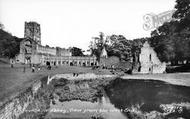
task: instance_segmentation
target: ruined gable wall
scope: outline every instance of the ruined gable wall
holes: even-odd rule
[[[153,48],[151,47],[150,46],[147,41],[146,43],[145,41],[145,43],[141,49],[141,51],[139,59],[141,67],[140,72],[141,73],[162,73],[164,72],[166,68],[166,64],[165,63],[161,63],[158,57],[157,56],[157,55]]]

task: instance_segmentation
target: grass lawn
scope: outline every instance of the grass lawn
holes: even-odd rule
[[[190,86],[190,73],[168,73],[166,74],[144,74],[130,75],[126,75],[121,78],[126,79],[149,79],[158,80],[165,81],[165,82],[177,85]]]
[[[30,67],[29,69],[29,66],[26,66],[26,70],[24,74],[24,71],[23,73],[24,67],[23,65],[14,65],[14,68],[11,68],[9,64],[6,64],[0,63],[0,104],[9,99],[13,97],[23,90],[30,86],[34,81],[39,80],[44,77],[50,75],[66,73],[86,73],[105,74],[112,74],[107,70],[93,70],[89,67],[83,67],[67,66],[53,67],[52,70],[48,70],[44,67],[39,71],[35,71],[34,73],[30,72],[32,71]],[[128,79],[148,79],[161,80],[170,83],[178,85],[181,85],[190,86],[190,73],[173,73],[169,74],[154,74],[144,75],[140,74],[134,75],[126,75],[121,78]]]
[[[0,67],[0,102],[3,102],[13,97],[19,93],[19,92],[28,87],[36,80],[40,80],[42,78],[46,76],[51,75],[62,73],[74,73],[72,72],[79,73],[84,73],[91,72],[97,74],[110,74],[110,72],[106,70],[100,70],[102,71],[94,70],[90,69],[92,68],[86,67],[82,67],[68,66],[52,67],[52,70],[48,70],[44,67],[39,71],[35,71],[34,73],[30,72],[32,71],[30,67],[29,69],[29,66],[26,66],[26,70],[24,74],[23,70],[24,72],[24,65],[18,65],[20,64],[14,65],[14,68],[11,68],[9,64],[2,64],[1,62]]]

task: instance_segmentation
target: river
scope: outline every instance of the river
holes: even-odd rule
[[[162,81],[154,80],[137,80],[133,79],[129,80],[115,79],[117,80],[112,81],[109,85],[105,86],[103,92],[103,96],[97,97],[97,101],[93,102],[77,100],[75,100],[60,102],[57,99],[55,104],[50,103],[50,108],[48,114],[46,115],[46,119],[130,119],[137,118],[141,119],[147,118],[151,119],[152,118],[162,119],[167,118],[182,118],[186,119],[190,118],[190,87],[184,86],[173,85]]]

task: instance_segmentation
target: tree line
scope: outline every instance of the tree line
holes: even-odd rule
[[[175,10],[176,8],[176,10],[173,15],[173,20],[169,22],[164,23],[163,25],[159,27],[155,30],[151,32],[151,36],[149,39],[149,41],[152,47],[154,47],[155,51],[157,52],[160,59],[160,60],[168,62],[168,61],[175,65],[179,63],[179,62],[186,63],[190,60],[190,1],[188,0],[176,0]]]
[[[95,55],[99,58],[100,56],[101,51],[104,46],[107,50],[108,54],[108,56],[117,56],[122,60],[128,61],[132,58],[133,62],[138,62],[138,57],[142,46],[145,41],[148,41],[157,53],[158,57],[161,61],[170,62],[175,65],[176,65],[180,62],[184,63],[188,63],[190,60],[190,1],[188,0],[176,0],[175,10],[176,8],[176,10],[173,15],[174,20],[165,23],[161,26],[151,32],[151,37],[144,38],[140,38],[131,40],[126,39],[123,35],[116,35],[114,34],[110,36],[105,37],[103,33],[101,31],[99,37],[94,37],[94,43],[91,43],[90,47],[91,51],[91,53]]]
[[[131,40],[127,39],[122,35],[118,35],[114,34],[110,36],[106,36],[101,31],[98,37],[94,37],[94,42],[91,42],[90,48],[91,54],[91,55],[95,55],[98,59],[100,59],[100,55],[103,48],[105,47],[108,53],[108,56],[118,56],[121,60],[137,62],[141,47],[142,47],[143,43],[147,40],[157,53],[159,58],[161,61],[170,62],[173,64],[178,64],[179,62],[188,63],[189,60],[190,62],[190,1],[188,0],[176,0],[175,10],[176,8],[176,10],[173,15],[174,20],[165,23],[161,26],[159,27],[155,30],[151,32],[151,37],[147,38],[140,38]],[[0,22],[0,54],[1,56],[5,56],[10,58],[14,58],[19,52],[19,48],[20,42],[22,39],[15,36],[13,36],[9,33],[3,30],[4,26]],[[82,49],[75,47],[74,46],[71,50],[73,56],[84,56]]]
[[[99,61],[101,53],[101,52],[103,48],[107,48],[106,49],[108,56],[116,56],[120,58],[120,60],[125,61],[130,61],[139,59],[137,58],[140,52],[140,50],[144,42],[147,41],[147,38],[142,38],[131,40],[127,39],[122,35],[118,35],[114,34],[110,36],[105,36],[103,32],[100,32],[99,37],[93,37],[94,41],[91,41],[91,45],[89,47],[91,51],[91,55],[95,55]]]

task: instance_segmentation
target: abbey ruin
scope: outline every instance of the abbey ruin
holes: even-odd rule
[[[48,65],[46,64],[54,65],[58,65],[83,66],[106,65],[105,61],[103,64],[100,61],[98,64],[97,58],[94,56],[88,56],[80,57],[72,56],[72,52],[68,49],[57,47],[53,47],[47,46],[49,45],[43,46],[41,43],[41,30],[40,26],[41,25],[36,22],[25,22],[24,38],[23,39],[20,44],[20,52],[18,56],[17,54],[16,61],[16,62],[20,63],[29,64],[35,64]],[[161,63],[157,56],[157,55],[153,48],[152,49],[148,43],[146,41],[141,49],[141,52],[138,57],[138,61],[140,65],[138,69],[140,70],[136,71],[134,72],[136,73],[162,73],[164,72],[166,68],[166,64],[165,63]],[[106,49],[104,48],[101,53],[102,58],[106,59],[108,58]]]
[[[41,45],[41,31],[40,24],[39,24],[36,22],[25,22],[24,38],[23,39],[20,44],[20,52],[18,56],[16,58],[16,62],[20,63],[29,64],[38,64],[45,65],[48,63],[52,65],[67,65],[86,66],[90,66],[97,65],[96,57],[76,57],[72,56],[72,54],[69,49],[65,49],[65,48],[45,46]]]

